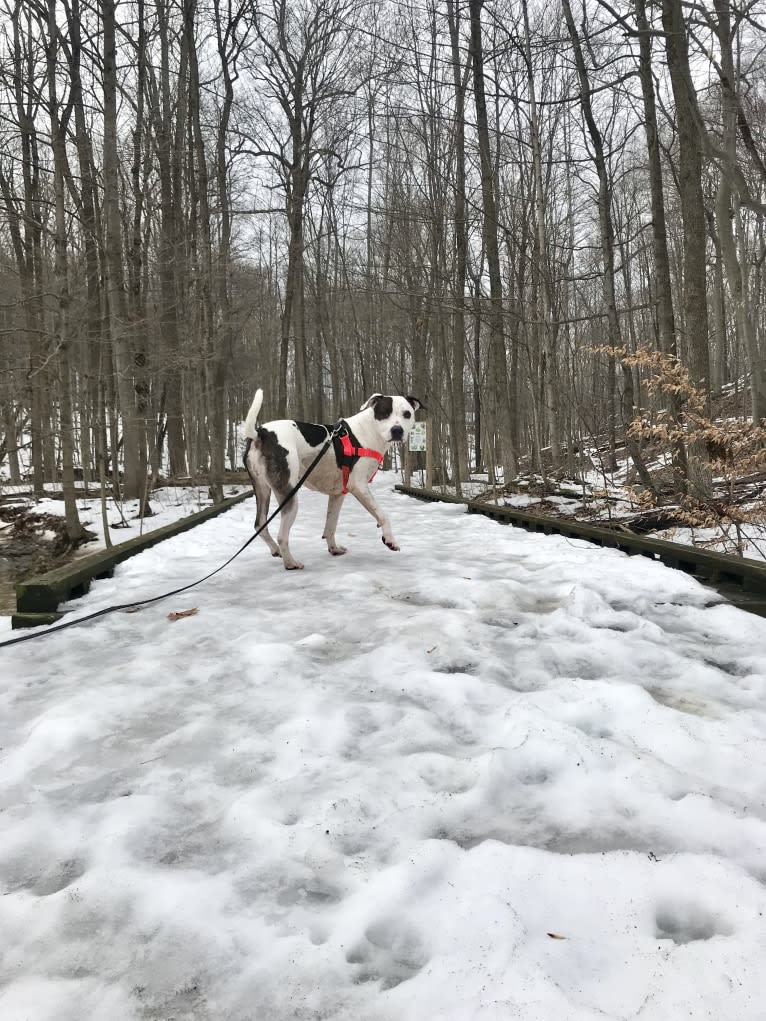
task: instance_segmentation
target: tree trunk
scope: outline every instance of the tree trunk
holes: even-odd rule
[[[559,404],[556,382],[557,361],[556,344],[556,334],[552,321],[552,302],[551,283],[547,265],[548,260],[545,221],[545,204],[538,110],[529,23],[527,0],[521,0],[524,24],[524,56],[527,72],[527,86],[529,90],[530,130],[533,167],[534,197],[535,249],[533,271],[536,278],[537,302],[535,308],[535,322],[533,328],[540,354],[540,374],[541,408],[545,414],[544,424],[540,415],[539,429],[541,444],[545,424],[550,439],[551,459],[553,468],[558,467],[561,459],[559,437],[560,433]],[[545,470],[541,454],[541,473]]]
[[[48,0],[48,34],[47,45],[48,97],[51,137],[54,162],[53,184],[54,196],[55,249],[54,266],[56,305],[54,337],[58,354],[59,378],[59,425],[62,459],[62,482],[67,536],[71,542],[81,541],[88,534],[80,523],[76,499],[73,464],[75,444],[69,352],[69,310],[70,300],[67,252],[67,231],[65,201],[66,155],[64,128],[60,120],[56,70],[58,33],[55,0]]]
[[[766,377],[758,346],[750,293],[749,272],[746,258],[740,258],[734,233],[734,224],[740,220],[738,196],[732,185],[737,158],[736,148],[738,111],[729,0],[713,0],[717,18],[716,29],[721,55],[720,83],[721,87],[721,112],[723,124],[723,149],[725,160],[721,166],[716,201],[716,214],[722,259],[739,333],[744,342],[750,368],[751,388],[751,407],[754,423],[766,416]]]
[[[677,356],[676,330],[672,298],[672,288],[667,240],[663,179],[656,112],[656,101],[652,68],[652,52],[650,30],[646,14],[645,0],[634,0],[637,27],[639,32],[639,74],[642,88],[648,159],[649,186],[651,203],[654,268],[654,289],[657,300],[657,313],[660,350],[666,354]],[[685,444],[680,437],[673,451],[675,487],[680,494],[685,493],[689,468]],[[677,397],[671,393],[669,397],[672,416],[675,422],[679,422],[680,410]]]
[[[170,8],[166,0],[156,0],[160,34],[160,94],[157,98],[155,116],[160,184],[160,200],[161,208],[158,262],[161,303],[160,316],[161,337],[165,346],[163,374],[167,382],[166,401],[168,450],[171,475],[176,478],[187,476],[186,443],[181,399],[182,387],[182,371],[179,346],[179,266],[182,256],[178,224],[181,208],[181,146],[186,117],[186,96],[188,57],[187,41],[182,34],[178,75],[171,84],[169,26]],[[175,82],[178,86],[175,132],[171,106]]]
[[[469,0],[471,27],[471,53],[474,82],[474,92],[480,160],[483,216],[482,221],[482,237],[486,254],[490,285],[489,342],[489,375],[485,413],[485,420],[491,440],[487,454],[496,464],[502,463],[505,470],[505,484],[509,483],[516,475],[516,455],[511,441],[510,426],[506,412],[509,386],[504,334],[502,277],[499,250],[494,168],[491,151],[486,103],[484,62],[481,17],[484,0]]]
[[[108,323],[104,320],[101,275],[98,245],[100,230],[97,214],[97,173],[86,119],[81,72],[82,47],[81,32],[81,12],[79,0],[72,0],[71,6],[66,9],[70,35],[68,58],[71,80],[71,98],[75,119],[75,142],[80,173],[80,193],[76,196],[83,223],[82,242],[84,249],[86,287],[85,310],[85,357],[80,376],[84,381],[82,390],[88,397],[88,408],[81,401],[80,416],[83,479],[87,483],[90,472],[96,463],[95,449],[97,445],[99,397],[98,382],[99,346],[103,340],[108,340]]]
[[[603,285],[611,345],[619,350],[623,348],[622,333],[616,304],[614,242],[614,231],[612,213],[612,192],[607,170],[602,136],[593,115],[591,99],[591,89],[579,35],[575,25],[569,0],[563,0],[563,8],[568,31],[572,41],[580,88],[580,98],[584,116],[593,148],[593,158],[599,182],[598,203],[603,269]],[[634,416],[633,380],[630,367],[620,358],[622,374],[622,392],[621,407],[626,446],[642,483],[650,492],[654,492],[654,484],[644,462],[638,443],[628,432]],[[610,361],[610,371],[614,369],[615,361],[613,356]]]
[[[666,52],[676,110],[676,122],[679,140],[679,159],[678,178],[683,228],[683,280],[684,330],[682,358],[689,370],[691,381],[705,393],[709,393],[710,374],[705,251],[705,210],[702,186],[702,140],[698,126],[696,95],[689,65],[688,42],[681,0],[662,0],[662,20],[666,38]],[[706,446],[698,441],[689,446],[689,479],[691,495],[702,500],[709,499],[711,484]]]
[[[456,494],[461,495],[461,481],[469,479],[465,392],[464,388],[466,335],[465,330],[465,304],[466,296],[468,238],[466,210],[465,98],[470,60],[463,69],[461,56],[459,32],[460,25],[459,10],[454,0],[447,0],[447,5],[452,61],[453,80],[455,95],[455,218],[454,233],[455,261],[453,290],[454,310],[452,317],[451,366],[452,383],[450,396],[451,426],[450,431]]]
[[[103,89],[104,93],[104,136],[103,179],[106,238],[107,296],[119,401],[123,431],[123,494],[126,499],[141,499],[145,486],[141,471],[141,457],[140,452],[141,432],[136,410],[126,305],[122,241],[122,227],[119,202],[119,161],[117,143],[117,82],[115,4],[114,0],[101,0],[104,41]],[[113,447],[113,457],[117,461],[117,450]]]

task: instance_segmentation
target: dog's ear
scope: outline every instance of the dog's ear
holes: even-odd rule
[[[417,398],[411,395],[407,395],[406,399],[412,406],[416,411],[421,409],[426,410],[425,405]]]
[[[378,400],[384,396],[382,393],[375,393],[369,397],[365,403],[361,406],[360,411],[373,407]]]

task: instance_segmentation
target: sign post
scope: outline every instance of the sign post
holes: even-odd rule
[[[426,450],[427,440],[427,423],[424,421],[416,421],[412,427],[409,436],[409,450],[413,452],[420,452]]]
[[[405,457],[405,483],[410,486],[411,474],[411,464],[410,453],[425,452],[426,456],[425,475],[425,488],[432,489],[432,476],[433,472],[432,463],[431,437],[427,422],[421,421],[414,423],[410,432]]]

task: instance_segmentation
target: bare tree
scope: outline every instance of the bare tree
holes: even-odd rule
[[[498,221],[495,188],[495,172],[491,149],[485,85],[484,55],[481,16],[484,0],[469,0],[474,95],[481,170],[481,187],[483,211],[483,246],[486,253],[490,290],[489,330],[490,334],[490,369],[491,377],[487,391],[492,446],[497,443],[505,471],[506,484],[516,477],[517,464],[510,433],[509,394],[503,318],[503,294],[498,233]]]
[[[39,496],[43,494],[46,471],[49,412],[45,404],[47,385],[47,355],[43,329],[43,292],[41,142],[36,128],[41,96],[36,84],[39,79],[42,51],[33,31],[32,8],[19,0],[15,0],[7,11],[12,33],[10,44],[10,81],[5,83],[11,93],[9,105],[14,112],[21,156],[17,164],[15,151],[0,166],[0,183],[18,272],[29,360],[28,368],[32,473],[34,492]],[[19,164],[21,171],[21,183],[17,192],[13,167]]]
[[[140,451],[142,436],[137,414],[126,299],[125,270],[121,213],[117,121],[117,54],[115,8],[115,0],[101,0],[101,12],[103,27],[104,162],[103,175],[108,312],[117,379],[117,391],[122,418],[123,436],[123,493],[127,499],[140,499],[145,492],[146,478],[141,469],[143,459]]]
[[[356,91],[350,45],[359,0],[328,0],[318,3],[271,0],[267,3],[250,3],[248,15],[256,43],[250,54],[250,71],[262,91],[263,101],[253,109],[253,155],[267,159],[282,181],[289,238],[281,329],[277,413],[285,414],[287,401],[288,362],[291,349],[294,357],[295,387],[299,410],[309,412],[311,404],[304,298],[304,224],[306,204],[317,160],[333,148],[325,130],[340,101],[349,99]],[[276,122],[271,106],[275,102],[283,120]]]
[[[610,343],[617,350],[623,349],[622,330],[617,310],[615,280],[615,244],[612,205],[612,191],[607,166],[602,135],[594,116],[592,102],[592,91],[579,34],[575,25],[569,0],[562,0],[567,29],[571,38],[580,87],[580,102],[592,145],[593,159],[599,183],[598,204],[603,270],[603,283]],[[622,389],[621,408],[626,445],[642,482],[651,492],[654,488],[654,484],[646,467],[637,441],[633,438],[628,430],[634,416],[633,382],[631,368],[620,359],[622,374]],[[610,353],[610,376],[614,369],[615,355]]]
[[[65,203],[65,182],[68,170],[65,141],[66,121],[70,114],[70,107],[59,102],[56,71],[59,41],[56,4],[55,0],[48,0],[46,60],[47,68],[48,105],[51,145],[53,156],[54,228],[54,272],[56,307],[55,312],[54,342],[58,367],[59,422],[62,460],[62,486],[64,499],[66,528],[69,541],[77,542],[86,537],[87,533],[80,523],[74,483],[74,427],[72,397],[72,378],[70,358],[70,301],[68,259],[67,254],[68,238]]]
[[[665,34],[667,58],[675,103],[676,125],[679,141],[678,183],[683,227],[683,358],[689,369],[693,383],[709,393],[710,375],[705,250],[706,231],[702,177],[702,155],[703,139],[700,132],[695,88],[691,77],[687,31],[681,0],[662,0],[662,18]],[[706,465],[708,460],[707,449],[698,441],[691,445],[688,467],[689,480],[694,492],[704,499],[710,494],[710,480]]]
[[[720,50],[719,78],[720,82],[722,129],[722,157],[715,204],[719,244],[739,333],[744,341],[750,367],[751,385],[750,390],[753,420],[757,421],[766,416],[766,363],[759,352],[746,252],[740,256],[734,230],[735,225],[739,239],[743,238],[742,212],[737,182],[737,144],[739,105],[733,46],[733,40],[744,15],[739,13],[732,24],[730,0],[714,0],[715,18],[707,16],[716,34]]]
[[[447,0],[447,8],[455,102],[454,125],[455,140],[454,221],[454,259],[453,290],[454,302],[451,368],[452,372],[451,398],[451,419],[452,453],[455,475],[456,493],[461,494],[461,479],[468,479],[468,459],[467,436],[464,426],[466,419],[466,408],[464,387],[466,339],[465,308],[467,285],[468,235],[466,189],[466,142],[465,138],[466,96],[470,71],[470,59],[461,57],[461,22],[459,8],[453,0]]]

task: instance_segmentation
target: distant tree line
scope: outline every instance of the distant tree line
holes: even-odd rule
[[[473,468],[515,477],[521,459],[541,474],[563,467],[575,475],[582,446],[602,445],[609,468],[623,443],[641,481],[651,486],[640,439],[629,428],[637,409],[652,402],[637,348],[677,357],[707,396],[733,380],[742,395],[742,413],[757,421],[766,415],[766,78],[764,2],[554,0],[139,0],[0,0],[0,457],[15,484],[29,462],[34,491],[63,480],[70,535],[78,535],[75,478],[146,502],[159,475],[206,477],[216,500],[222,499],[225,471],[239,462],[234,433],[258,384],[265,388],[265,413],[331,421],[375,390],[418,393],[429,407],[441,475],[459,487]],[[680,477],[705,487],[704,448],[685,450],[681,432],[674,458]]]

